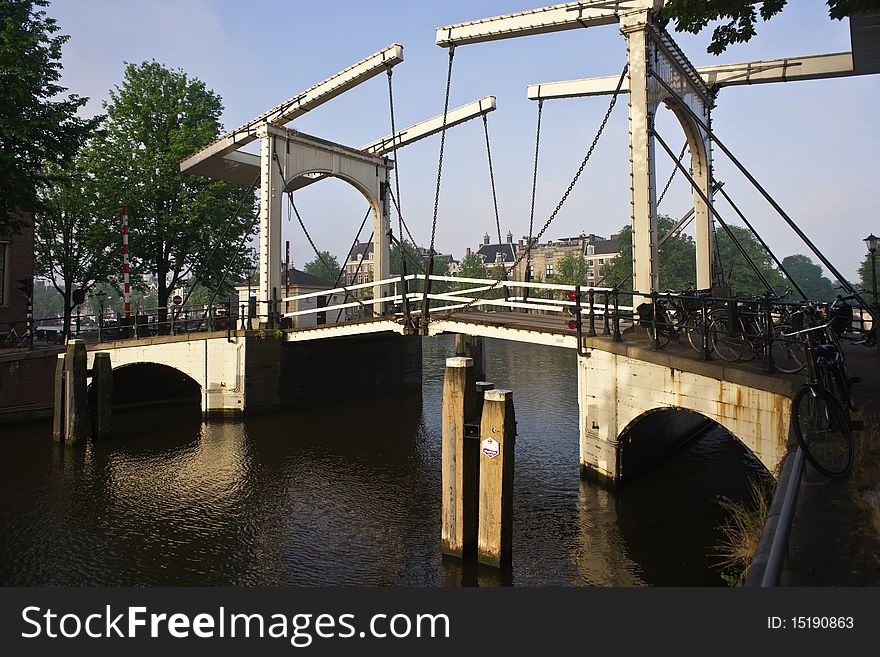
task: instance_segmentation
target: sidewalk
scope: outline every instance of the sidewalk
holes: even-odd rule
[[[856,502],[868,492],[880,490],[880,368],[880,358],[874,348],[844,344],[849,375],[862,379],[853,387],[853,396],[857,407],[855,417],[864,421],[864,429],[855,433],[857,463],[852,478],[836,481],[826,479],[808,467],[802,486],[789,544],[789,558],[782,576],[782,586],[880,586],[880,540],[871,528],[869,513],[865,507]]]

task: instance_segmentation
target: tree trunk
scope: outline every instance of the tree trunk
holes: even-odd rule
[[[164,335],[170,333],[170,328],[167,323],[168,319],[168,302],[169,292],[166,281],[167,272],[160,268],[157,272],[158,281],[157,282],[157,289],[158,321],[161,328],[160,332]]]
[[[71,301],[72,293],[71,286],[67,283],[64,288],[63,296],[64,306],[63,329],[63,334],[69,337],[70,335],[72,308],[72,299]]]

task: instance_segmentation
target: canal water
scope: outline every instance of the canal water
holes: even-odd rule
[[[513,566],[509,573],[463,567],[440,554],[440,429],[443,364],[454,348],[451,337],[424,339],[424,383],[422,393],[359,400],[341,373],[333,404],[263,416],[237,422],[203,424],[197,407],[182,405],[116,415],[116,439],[69,449],[52,442],[48,423],[0,429],[0,585],[319,585],[342,584],[427,586],[450,585],[724,585],[716,553],[726,512],[718,498],[747,499],[749,477],[767,477],[760,464],[721,428],[713,428],[617,492],[579,478],[575,356],[570,350],[487,340],[487,379],[513,391],[518,424],[514,504]]]

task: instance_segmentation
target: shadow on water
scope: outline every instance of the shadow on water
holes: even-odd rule
[[[454,350],[451,337],[425,339],[423,393],[333,400],[330,404],[253,417],[241,422],[202,423],[197,404],[118,412],[115,439],[70,449],[52,442],[48,424],[4,429],[0,441],[6,457],[0,465],[0,584],[189,585],[365,584],[370,585],[567,585],[722,584],[709,553],[722,513],[715,497],[744,498],[748,476],[758,469],[731,437],[712,430],[616,493],[579,479],[575,355],[567,350],[488,341],[487,375],[497,386],[513,389],[518,422],[514,507],[513,567],[505,573],[440,557],[440,410],[444,358]]]

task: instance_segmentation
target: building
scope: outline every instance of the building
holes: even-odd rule
[[[588,269],[587,284],[601,286],[601,267],[619,252],[618,241],[618,234],[614,234],[607,238],[591,233],[573,237],[567,237],[546,243],[533,245],[529,258],[531,267],[531,277],[532,281],[552,282],[559,263],[566,255],[574,255],[582,257],[586,260]],[[522,238],[520,248],[524,248],[528,238]]]
[[[515,263],[520,249],[525,247],[525,237],[517,245],[514,241],[512,233],[508,231],[505,242],[500,244],[490,243],[490,237],[488,233],[484,234],[482,241],[475,253],[482,259],[490,277],[494,275],[496,267],[503,266],[508,269]],[[525,261],[519,263],[512,273],[508,278],[512,280],[525,280]],[[470,256],[470,248],[466,252]]]
[[[602,267],[610,260],[619,254],[619,233],[614,233],[607,239],[602,238],[591,234],[584,244],[583,257],[587,260],[588,268],[588,284],[598,286],[606,285],[602,277]]]
[[[348,255],[345,265],[345,280],[347,285],[353,285],[367,283],[373,280],[374,262],[374,246],[373,242],[363,243],[356,241],[353,245]]]
[[[17,234],[0,234],[0,336],[4,336],[14,327],[19,334],[27,331],[28,290],[32,290],[34,271],[34,237],[33,214],[20,213],[18,217],[24,224]]]

